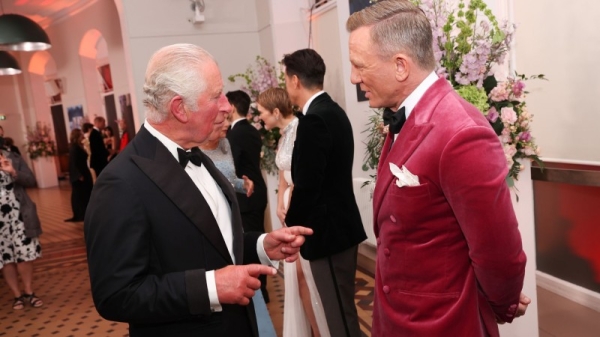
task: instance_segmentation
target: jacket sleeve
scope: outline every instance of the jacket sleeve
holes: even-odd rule
[[[288,226],[300,225],[307,226],[307,220],[317,206],[317,202],[322,192],[323,188],[325,172],[328,164],[327,160],[331,147],[332,142],[330,133],[327,126],[320,116],[313,114],[309,114],[300,120],[298,127],[293,151],[292,174],[294,185],[291,201],[288,209],[285,221]]]
[[[36,187],[37,183],[34,175],[30,168],[27,165],[21,156],[16,154],[11,154],[11,159],[13,162],[14,167],[17,172],[17,177],[15,183],[24,187]]]
[[[514,317],[508,316],[510,306],[518,303],[524,280],[526,257],[523,251],[517,220],[512,206],[511,197],[505,179],[507,172],[507,165],[505,156],[496,136],[490,128],[478,126],[466,128],[460,131],[448,142],[443,151],[440,163],[440,180],[443,191],[454,212],[468,245],[471,263],[481,290],[497,316],[506,322],[511,322]]]

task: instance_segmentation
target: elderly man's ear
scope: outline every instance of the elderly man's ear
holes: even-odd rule
[[[185,106],[184,102],[182,97],[181,97],[177,95],[170,100],[169,105],[170,112],[174,117],[176,119],[182,123],[187,123],[189,119],[188,110]]]
[[[402,54],[397,54],[394,56],[395,70],[395,76],[398,82],[404,82],[408,77],[410,70],[410,64],[409,60],[406,55]]]

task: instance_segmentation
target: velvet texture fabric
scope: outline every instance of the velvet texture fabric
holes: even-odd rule
[[[480,112],[457,95],[445,79],[439,79],[425,94],[410,115],[396,140],[388,134],[379,163],[377,184],[374,193],[374,228],[378,243],[376,277],[376,286],[372,336],[499,336],[496,317],[508,322],[512,321],[510,306],[518,303],[523,284],[526,258],[522,248],[521,238],[505,178],[508,168],[500,142],[484,116]],[[391,172],[389,163],[406,166],[409,171],[419,177],[420,185],[399,188]]]

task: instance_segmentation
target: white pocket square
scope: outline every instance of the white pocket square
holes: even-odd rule
[[[397,187],[412,186],[418,186],[420,185],[418,176],[411,173],[404,165],[400,168],[396,165],[394,163],[390,163],[390,169],[393,175],[397,178],[396,183]]]

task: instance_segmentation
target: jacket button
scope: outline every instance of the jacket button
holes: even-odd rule
[[[389,257],[390,253],[390,250],[387,248],[384,249],[384,254]]]
[[[392,215],[390,215],[390,220],[395,223],[396,223],[396,218]]]
[[[388,294],[390,290],[389,286],[385,285],[384,287],[383,285],[383,292],[387,294]]]

